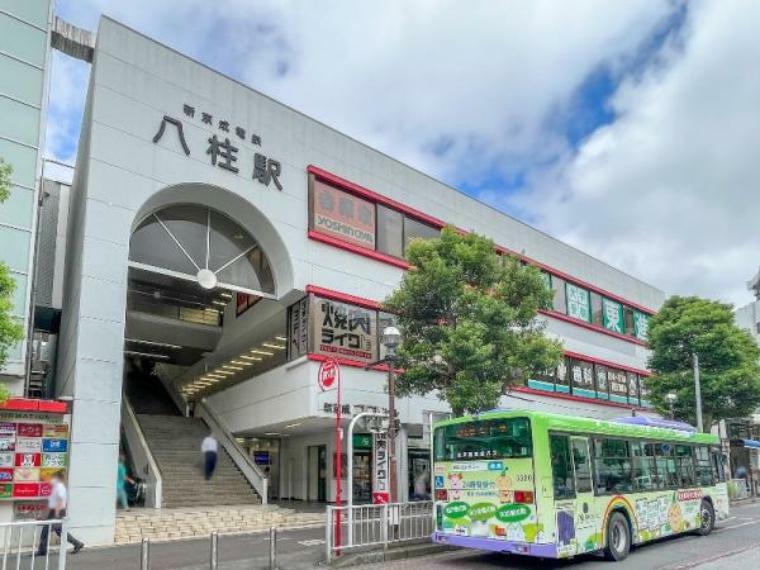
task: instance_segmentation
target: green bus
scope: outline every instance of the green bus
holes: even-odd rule
[[[433,476],[436,528],[431,539],[442,544],[550,558],[569,558],[583,553],[602,552],[611,560],[624,560],[633,545],[679,533],[710,534],[717,520],[727,519],[729,503],[724,469],[717,436],[699,433],[686,424],[640,416],[608,421],[520,410],[496,411],[439,422],[434,426],[433,457]]]

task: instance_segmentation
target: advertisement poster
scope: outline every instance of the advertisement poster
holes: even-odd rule
[[[0,489],[0,499],[12,500],[23,499],[35,499],[48,496],[52,490],[49,481],[55,472],[66,468],[69,444],[68,440],[69,426],[61,422],[59,417],[50,415],[36,416],[25,413],[0,411]],[[35,505],[27,500],[27,505]]]
[[[580,319],[589,322],[591,321],[590,302],[589,292],[582,288],[576,286],[570,283],[566,283],[566,292],[567,312],[568,316]]]
[[[386,433],[373,433],[372,462],[373,466],[372,489],[372,500],[373,504],[385,504],[389,502],[390,493],[389,482],[388,440]]]
[[[605,328],[622,335],[625,331],[623,312],[623,306],[619,303],[603,297],[603,323]]]
[[[375,361],[377,352],[376,321],[376,311],[352,305],[315,297],[313,301],[313,309],[312,313],[315,343],[314,352],[335,357],[342,357],[367,363]]]
[[[313,195],[312,228],[316,231],[365,248],[375,249],[375,231],[376,217],[374,204],[358,197],[328,185],[318,180],[314,180]]]

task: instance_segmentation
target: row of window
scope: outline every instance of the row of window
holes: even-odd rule
[[[650,442],[612,438],[598,438],[577,437],[561,434],[550,434],[550,447],[555,499],[566,499],[575,497],[576,493],[593,492],[597,495],[655,491],[705,486],[709,486],[726,479],[719,450],[704,445],[664,442]]]
[[[348,243],[379,252],[398,258],[403,258],[410,242],[416,238],[426,239],[439,237],[440,229],[425,223],[396,210],[359,197],[332,185],[315,176],[310,174],[309,200],[310,204],[309,229]],[[548,285],[554,292],[553,310],[617,333],[645,340],[647,335],[649,315],[601,295],[547,272],[542,272]]]
[[[634,372],[565,356],[557,368],[541,374],[536,374],[528,383],[528,387],[555,392],[566,393],[584,397],[601,399],[640,406],[648,406],[648,393],[645,383],[645,377]]]
[[[548,287],[553,291],[554,295],[552,306],[553,310],[569,316],[601,327],[612,332],[629,336],[645,341],[647,337],[650,316],[633,308],[567,281],[559,277],[542,271]]]

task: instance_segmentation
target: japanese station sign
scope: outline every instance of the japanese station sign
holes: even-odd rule
[[[197,111],[194,106],[184,104],[182,110],[182,121],[173,115],[164,115],[152,139],[153,143],[158,143],[172,130],[185,155],[190,156],[194,153],[201,156],[206,155],[211,165],[235,174],[247,176],[265,186],[269,187],[271,182],[279,191],[284,190],[280,178],[282,171],[281,163],[259,151],[254,152],[252,163],[246,164],[241,161],[241,142],[259,147],[263,144],[260,135],[249,133],[245,127],[232,125],[227,119],[216,118],[211,114],[204,111]],[[206,128],[215,128],[219,132],[209,136],[202,149],[192,149],[187,140],[183,120],[190,124],[194,123]]]

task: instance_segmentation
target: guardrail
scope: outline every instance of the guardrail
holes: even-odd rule
[[[133,409],[124,394],[122,400],[122,425],[129,450],[137,475],[145,480],[146,484],[145,507],[162,508],[162,475],[143,433]]]
[[[33,569],[39,568],[65,570],[67,555],[67,532],[65,519],[50,519],[52,520],[26,521],[0,523],[0,542],[2,546],[2,570],[13,568],[19,569],[26,567]],[[57,554],[51,554],[50,548],[52,536],[60,524],[61,531],[60,541],[61,545]],[[45,554],[38,555],[40,536],[47,529],[47,538],[45,542]]]
[[[392,544],[418,540],[429,539],[434,529],[434,513],[432,501],[351,506],[328,506],[326,513],[326,558],[328,563],[346,550],[387,548]]]
[[[205,399],[196,402],[195,415],[204,420],[218,441],[229,455],[233,461],[260,496],[263,505],[268,503],[268,495],[269,479],[247,453],[242,449],[220,417],[211,408]]]

